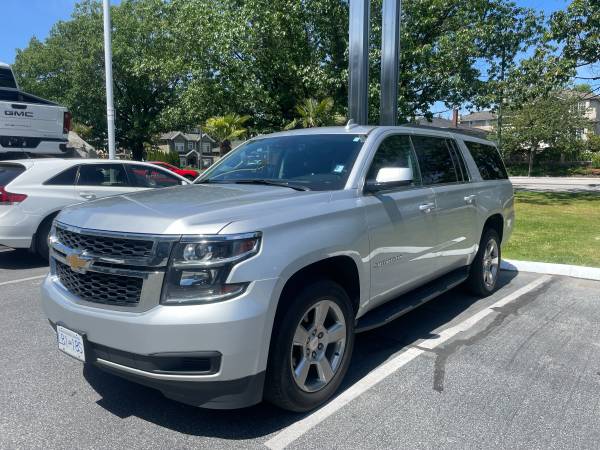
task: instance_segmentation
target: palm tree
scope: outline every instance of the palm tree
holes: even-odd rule
[[[306,99],[295,108],[299,117],[296,118],[284,127],[287,130],[297,128],[308,128],[329,125],[342,120],[332,113],[334,101],[331,97],[327,97],[319,101],[313,98]]]
[[[220,155],[223,156],[231,150],[231,141],[239,138],[245,135],[248,130],[243,126],[250,118],[249,114],[241,116],[237,114],[233,113],[222,116],[216,116],[208,119],[204,127],[205,132],[213,137],[219,142],[220,150]]]

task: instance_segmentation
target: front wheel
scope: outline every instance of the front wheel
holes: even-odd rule
[[[354,314],[351,302],[346,292],[338,284],[324,279],[306,286],[288,305],[281,305],[287,309],[278,319],[273,334],[265,387],[265,397],[272,403],[284,409],[299,412],[307,411],[315,408],[329,399],[339,387],[348,369],[353,349],[354,339]]]
[[[501,251],[499,235],[496,230],[490,228],[484,230],[477,254],[471,265],[469,277],[466,283],[467,287],[473,294],[484,297],[493,293],[496,287],[500,271]]]

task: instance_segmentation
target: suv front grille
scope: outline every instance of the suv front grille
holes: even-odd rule
[[[89,272],[82,274],[73,271],[68,266],[57,260],[56,261],[56,274],[65,288],[82,299],[91,302],[117,306],[136,306],[140,301],[143,279],[134,277],[113,275],[96,272]]]
[[[56,231],[56,236],[59,242],[68,247],[74,250],[86,251],[94,255],[103,256],[113,258],[121,258],[125,259],[134,258],[147,258],[151,257],[154,243],[152,240],[143,240],[118,238],[76,233],[57,226]]]

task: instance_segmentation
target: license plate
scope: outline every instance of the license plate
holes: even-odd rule
[[[85,363],[85,353],[83,336],[73,331],[61,326],[57,326],[57,332],[58,348],[65,353]]]

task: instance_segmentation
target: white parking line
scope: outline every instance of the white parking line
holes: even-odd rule
[[[46,277],[46,274],[43,275],[35,276],[20,279],[7,281],[3,282],[0,282],[0,286],[14,284],[22,282],[40,279]]]
[[[283,449],[291,443],[347,404],[414,359],[428,350],[437,347],[458,334],[469,329],[485,317],[493,313],[495,308],[501,307],[515,300],[549,281],[552,277],[547,275],[536,279],[530,283],[510,294],[458,324],[442,331],[434,338],[426,339],[419,344],[420,349],[412,347],[400,353],[375,369],[339,395],[329,403],[303,419],[287,427],[265,443],[265,446],[273,450]]]

